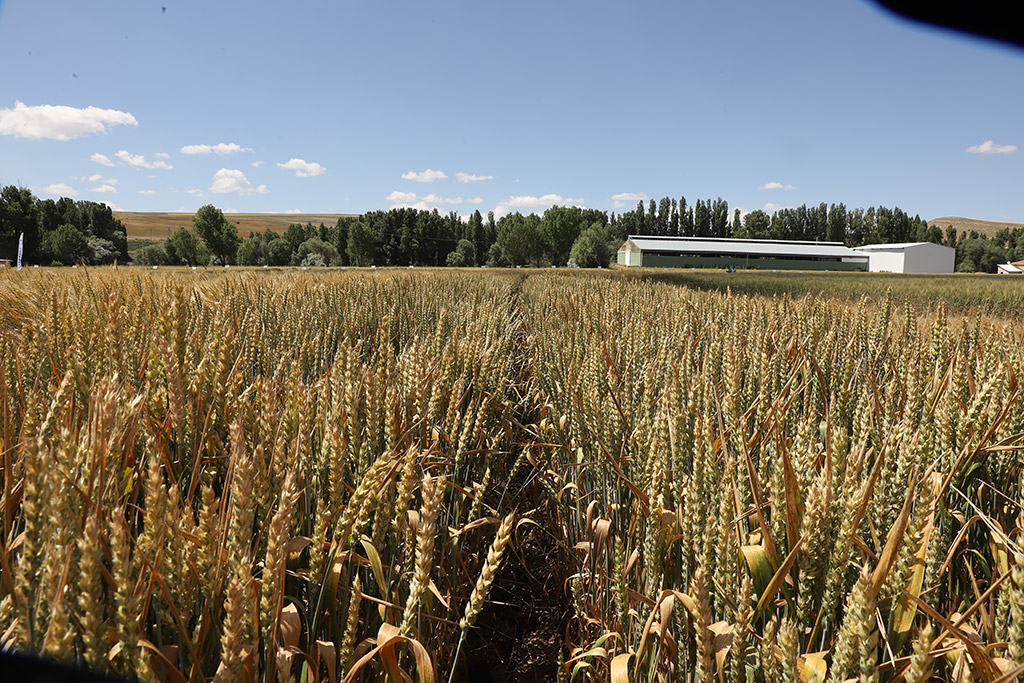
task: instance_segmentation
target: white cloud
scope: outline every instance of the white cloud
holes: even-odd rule
[[[95,188],[91,188],[88,192],[101,193],[115,193],[118,191],[114,185],[107,183]]]
[[[794,186],[789,184],[784,184],[780,182],[776,181],[772,181],[758,187],[758,189],[765,190],[790,190],[794,189]]]
[[[277,164],[278,167],[288,170],[294,170],[296,177],[310,177],[323,175],[327,169],[316,162],[308,162],[299,158],[293,158],[286,162]]]
[[[445,209],[444,205],[454,205],[461,204],[463,200],[461,197],[445,198],[432,193],[420,198],[416,193],[395,190],[386,197],[387,202],[391,202],[390,208],[408,208],[426,211],[437,210],[441,212],[446,212],[450,209]]]
[[[89,182],[95,182],[103,178],[103,174],[94,174],[86,178]]]
[[[264,163],[265,162],[261,160],[259,161],[255,161],[250,164],[254,167],[257,168],[261,167]]]
[[[77,196],[78,192],[73,188],[63,183],[54,183],[44,187],[32,188],[35,190],[44,193],[56,196]]]
[[[126,210],[110,201],[106,200],[101,200],[99,203],[106,205],[112,211],[124,211]]]
[[[767,202],[762,209],[767,213],[772,214],[780,210],[785,209],[792,209],[796,207],[786,205],[782,205],[771,202]]]
[[[254,188],[241,170],[222,168],[214,174],[213,181],[210,191],[219,194],[234,192],[245,194],[257,193],[264,194],[268,192],[265,185],[260,185]]]
[[[408,204],[416,201],[417,197],[416,193],[408,193],[395,190],[386,197],[386,200],[393,203]]]
[[[227,214],[236,214],[240,211],[236,208],[226,208],[224,209],[223,209],[222,213]]]
[[[143,195],[156,195],[156,191],[154,190],[140,190],[139,189],[138,194]]]
[[[108,126],[125,125],[138,125],[136,119],[129,113],[116,110],[93,107],[79,108],[61,105],[47,105],[29,106],[17,100],[13,109],[6,108],[0,109],[0,135],[12,135],[19,138],[36,139],[51,139],[65,141],[89,134],[106,132]]]
[[[614,208],[619,209],[624,208],[627,204],[627,202],[644,201],[648,200],[650,198],[645,193],[639,192],[641,193],[620,193],[616,194],[611,197],[612,203]]]
[[[419,182],[432,182],[439,179],[445,179],[448,177],[444,172],[433,170],[429,168],[424,171],[419,173],[411,171],[401,175],[403,179]]]
[[[493,180],[493,176],[475,175],[462,172],[457,172],[456,175],[458,182],[465,183]]]
[[[467,203],[476,205],[479,204],[483,203],[483,198],[478,196],[467,200]]]
[[[424,197],[423,196],[423,201],[429,204],[462,204],[462,197],[447,198],[441,197],[431,193]]]
[[[511,196],[507,199],[499,202],[494,211],[496,219],[506,215],[514,208],[525,208],[529,209],[546,208],[556,205],[566,206],[581,205],[587,200],[577,198],[565,197],[555,194],[546,194],[539,197],[533,196]]]
[[[301,209],[291,209],[283,212],[283,213],[288,214],[300,214],[302,213]]]
[[[113,167],[114,163],[105,155],[100,153],[95,153],[90,157],[91,161],[95,162],[104,166]]]
[[[167,170],[171,170],[173,166],[163,161],[151,162],[147,161],[143,155],[132,154],[125,150],[120,150],[115,155],[123,164],[134,167],[143,168],[159,168]]]
[[[235,143],[219,143],[214,145],[203,144],[189,145],[183,146],[180,150],[181,153],[188,155],[208,154],[213,153],[221,155],[252,151],[252,149],[247,147],[243,147]]]
[[[980,144],[969,146],[965,151],[969,153],[978,154],[1010,154],[1018,150],[1017,145],[1003,145],[995,143],[993,140],[988,140]]]
[[[170,154],[165,152],[161,152],[153,154],[156,157],[165,159],[170,158]]]
[[[614,201],[645,201],[649,199],[648,194],[641,192],[639,193],[617,193],[610,198]]]

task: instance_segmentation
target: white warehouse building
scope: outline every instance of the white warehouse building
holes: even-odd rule
[[[910,273],[929,273],[933,274],[954,273],[955,249],[928,242],[878,244],[855,247],[854,250],[869,256],[869,272]]]

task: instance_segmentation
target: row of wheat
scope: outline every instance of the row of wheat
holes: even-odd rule
[[[1008,678],[1024,655],[1024,558],[1017,544],[1024,411],[1015,377],[1024,364],[1018,331],[1005,321],[980,314],[957,317],[884,299],[851,306],[824,298],[772,300],[570,274],[391,272],[315,275],[279,273],[217,274],[42,271],[0,279],[0,442],[3,525],[0,550],[0,635],[4,647],[154,681],[480,680],[540,675],[574,680],[786,681]]]
[[[541,439],[552,444],[542,459],[561,527],[577,562],[570,583],[577,630],[566,668],[579,680],[849,680],[994,680],[1019,674],[1024,655],[1024,557],[1018,544],[1021,495],[1019,454],[1024,413],[1016,378],[1024,365],[1020,329],[1010,321],[980,316],[950,319],[940,306],[922,313],[888,299],[849,307],[821,297],[797,301],[698,293],[669,287],[594,281],[585,284],[562,278],[557,283],[528,280],[536,378],[551,417],[541,425]]]

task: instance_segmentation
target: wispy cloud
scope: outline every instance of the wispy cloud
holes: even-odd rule
[[[641,192],[639,193],[617,193],[610,198],[614,201],[645,201],[649,199],[648,194]]]
[[[447,198],[439,196],[433,193],[423,196],[423,201],[429,204],[461,204],[463,200],[459,197]]]
[[[529,209],[548,208],[555,205],[568,206],[581,205],[585,203],[585,199],[566,197],[554,193],[543,195],[539,197],[527,195],[513,196],[499,202],[494,211],[495,217],[499,218],[511,212],[512,209],[523,208]]]
[[[265,185],[253,186],[241,170],[222,168],[215,173],[213,177],[213,183],[209,191],[218,194],[223,194],[235,192],[243,194],[249,194],[256,193],[265,195],[268,191]]]
[[[251,166],[257,168],[261,167],[264,163],[265,162],[261,160],[259,161],[255,161],[251,163]]]
[[[165,159],[170,158],[170,154],[165,152],[159,152],[154,154],[155,157]]]
[[[626,202],[645,201],[649,199],[648,195],[645,193],[639,192],[641,193],[620,193],[616,194],[611,197],[612,203],[614,208],[620,209],[626,207]]]
[[[784,184],[780,182],[776,181],[772,181],[758,187],[758,189],[765,190],[790,190],[794,189],[794,186],[789,184]]]
[[[482,204],[484,200],[483,198],[478,196],[470,199],[466,199],[467,203],[476,205],[481,204]]]
[[[171,170],[173,166],[163,161],[150,162],[145,159],[144,155],[133,154],[125,150],[120,150],[115,155],[123,164],[134,167],[143,168],[159,168],[167,170]]]
[[[185,145],[180,150],[181,154],[191,155],[195,155],[215,153],[221,155],[252,151],[251,148],[241,146],[235,143],[219,143],[214,145],[205,144]]]
[[[767,213],[772,214],[780,210],[785,209],[792,209],[796,207],[791,206],[783,205],[771,202],[767,202],[762,209]]]
[[[411,208],[425,211],[429,211],[435,209],[442,210],[445,205],[460,205],[463,201],[462,197],[444,197],[431,193],[421,198],[417,193],[394,190],[385,199],[392,204],[390,208]]]
[[[39,192],[55,196],[67,196],[71,197],[79,195],[75,189],[64,183],[54,183],[44,187],[32,188]]]
[[[155,195],[157,194],[155,190],[149,190],[140,190],[139,189],[138,194],[143,195]]]
[[[493,180],[493,176],[487,175],[475,175],[457,171],[456,176],[457,181],[463,183],[477,182]]]
[[[1019,148],[1015,145],[1004,145],[995,143],[993,140],[988,140],[978,145],[973,145],[966,148],[966,153],[979,154],[1010,154],[1016,152]]]
[[[112,167],[115,165],[106,155],[99,153],[94,153],[89,159],[94,162],[105,166]]]
[[[138,125],[137,119],[129,113],[111,109],[103,109],[95,107],[79,108],[61,105],[46,105],[30,106],[16,100],[14,109],[6,108],[0,109],[0,135],[12,135],[16,137],[30,139],[49,139],[65,141],[86,135],[104,132],[111,126],[122,125]]]
[[[308,162],[299,158],[293,158],[286,162],[277,164],[278,167],[288,170],[294,170],[297,177],[310,177],[323,175],[327,169],[316,162]]]
[[[448,177],[444,172],[428,168],[424,171],[420,172],[416,172],[410,171],[401,175],[403,179],[419,182],[433,182],[434,180],[445,179]]]
[[[97,187],[89,189],[89,192],[103,194],[116,193],[117,191],[116,187],[109,183],[107,183]]]

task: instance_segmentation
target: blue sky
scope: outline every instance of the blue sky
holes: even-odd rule
[[[618,211],[634,207],[638,197],[722,197],[743,210],[837,201],[852,207],[895,205],[928,219],[947,215],[1024,222],[1024,51],[903,21],[866,2],[602,2],[598,1],[420,2],[93,0],[0,0],[0,184],[22,184],[43,197],[70,195],[136,211],[192,211],[209,202],[227,211],[356,213],[403,204],[468,212],[541,211],[554,202]]]

